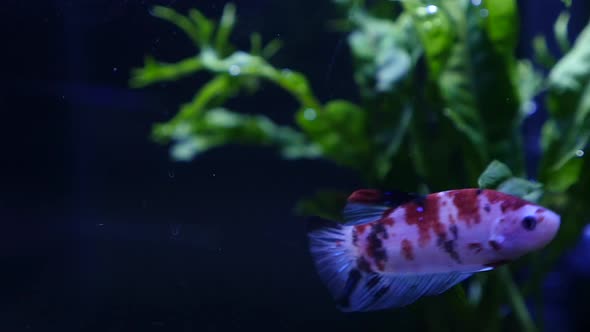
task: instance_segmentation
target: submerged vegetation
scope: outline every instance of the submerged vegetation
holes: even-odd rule
[[[236,50],[228,41],[236,20],[234,5],[227,4],[218,23],[194,9],[184,15],[166,7],[155,7],[152,14],[177,26],[194,42],[199,52],[176,63],[164,63],[148,57],[144,66],[132,72],[131,85],[137,88],[202,72],[208,72],[211,77],[169,122],[154,125],[153,136],[160,143],[171,143],[171,155],[178,160],[190,160],[210,149],[232,143],[273,146],[286,158],[324,158],[357,172],[369,187],[394,188],[425,193],[464,187],[493,188],[538,202],[561,213],[562,224],[558,237],[543,251],[529,255],[510,266],[472,277],[465,288],[457,287],[440,298],[425,298],[409,309],[417,314],[414,319],[432,330],[499,331],[510,327],[520,331],[542,330],[542,322],[533,320],[529,310],[542,311],[541,282],[557,258],[576,241],[586,218],[585,203],[590,200],[590,162],[583,156],[590,134],[590,24],[571,44],[567,36],[568,12],[564,10],[555,23],[555,38],[562,54],[558,56],[549,53],[544,37],[534,39],[536,59],[520,59],[515,56],[519,22],[517,1],[407,0],[399,2],[377,1],[371,6],[355,0],[333,0],[346,18],[338,24],[346,29],[354,67],[354,79],[360,92],[360,103],[344,100],[319,101],[304,74],[274,67],[269,60],[281,47],[277,39],[264,44],[260,35],[252,34],[250,51]],[[299,105],[294,111],[294,126],[278,125],[263,114],[252,115],[225,108],[226,101],[242,93],[255,93],[264,81],[277,85],[295,98]],[[537,107],[543,102],[549,114],[540,134],[541,160],[532,174],[527,174],[525,148],[521,134],[523,122]],[[346,193],[327,189],[297,204],[297,213],[318,215],[337,219]],[[524,283],[515,283],[513,274],[525,270],[529,276]],[[512,308],[508,312],[499,310],[504,304]],[[532,299],[528,308],[523,298]]]

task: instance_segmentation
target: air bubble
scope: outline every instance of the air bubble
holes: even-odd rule
[[[488,9],[484,9],[486,8],[480,10],[480,15],[483,19],[484,18],[488,17],[489,13]]]
[[[429,14],[434,14],[438,11],[438,7],[434,5],[428,5],[426,8],[426,12]]]
[[[315,120],[317,116],[317,112],[313,109],[311,108],[307,108],[309,109],[304,110],[303,115],[305,119],[310,121]]]
[[[583,157],[585,154],[586,153],[582,150],[577,150],[575,153],[576,156],[579,157]]]
[[[474,6],[478,6],[481,5],[482,1],[483,0],[471,0],[471,2]]]
[[[236,76],[240,74],[241,72],[241,68],[237,65],[231,65],[229,68],[229,74],[233,76]]]

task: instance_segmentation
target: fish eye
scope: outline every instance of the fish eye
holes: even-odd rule
[[[529,231],[531,231],[535,229],[537,222],[536,218],[533,216],[526,216],[526,217],[522,219],[521,223],[523,228]]]

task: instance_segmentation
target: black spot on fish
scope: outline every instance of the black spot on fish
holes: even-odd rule
[[[490,246],[491,247],[496,251],[500,251],[502,248],[501,244],[498,241],[494,240],[489,240],[488,242]]]
[[[446,234],[440,234],[437,240],[437,245],[443,249],[450,257],[458,263],[461,264],[462,262],[458,253],[456,250],[456,241],[458,237],[458,229],[456,225],[450,225],[449,229],[454,239],[447,240]]]
[[[363,257],[359,257],[357,261],[357,268],[364,272],[372,272],[369,262]]]
[[[402,191],[391,190],[382,192],[382,204],[392,207],[396,207],[404,204],[418,200],[424,201],[424,196],[420,195],[416,193],[410,193]]]
[[[387,260],[387,254],[382,242],[382,238],[386,239],[390,236],[386,231],[385,226],[381,223],[377,223],[372,226],[371,232],[367,238],[367,254],[374,259],[377,267],[381,270],[384,268],[385,263]]]
[[[482,189],[478,189],[476,192],[476,195],[479,195],[483,192]]]
[[[383,223],[376,223],[373,228],[374,232],[377,234],[382,236],[384,238],[382,239],[387,239],[389,235],[388,234]]]
[[[461,264],[462,262],[456,250],[455,249],[455,240],[447,240],[449,241],[445,241],[443,247],[446,253],[447,252],[448,253],[450,257],[456,261],[457,263]]]
[[[449,228],[453,236],[453,238],[455,241],[458,237],[458,229],[456,225],[451,225]]]
[[[414,203],[418,206],[422,207],[423,209],[425,208],[426,196],[420,195],[416,195],[416,196],[413,200]]]
[[[484,208],[485,211],[489,213],[491,210],[490,206],[489,205],[485,205]]]

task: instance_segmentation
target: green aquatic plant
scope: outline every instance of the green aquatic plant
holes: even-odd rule
[[[563,54],[559,57],[549,53],[544,37],[534,39],[535,59],[520,59],[515,56],[519,23],[517,1],[409,0],[397,3],[378,1],[369,7],[364,1],[334,0],[346,18],[333,24],[346,30],[354,66],[354,78],[360,93],[360,101],[339,100],[319,101],[304,74],[274,67],[270,58],[281,48],[278,39],[264,44],[260,35],[252,33],[250,51],[236,50],[229,40],[236,18],[234,5],[227,4],[218,23],[194,9],[184,15],[166,7],[155,7],[152,15],[170,22],[185,32],[196,47],[197,53],[176,63],[163,63],[148,56],[143,67],[133,70],[130,84],[137,88],[160,82],[172,81],[201,72],[210,73],[210,80],[198,89],[192,100],[183,105],[171,120],[154,125],[153,138],[160,143],[171,143],[171,156],[177,160],[191,160],[210,149],[232,143],[277,147],[284,158],[324,158],[357,172],[368,187],[393,188],[424,193],[463,187],[492,188],[546,205],[562,214],[562,227],[555,241],[545,249],[513,264],[472,278],[466,290],[458,286],[444,296],[422,300],[414,306],[429,315],[425,323],[431,330],[496,331],[510,327],[520,331],[536,331],[542,323],[532,320],[523,298],[535,298],[537,311],[541,308],[540,286],[544,276],[558,257],[575,242],[586,217],[585,203],[590,197],[590,162],[583,157],[590,135],[590,25],[585,28],[572,46],[567,36],[568,15],[567,8],[555,23],[555,38]],[[256,93],[263,81],[279,86],[297,101],[293,125],[279,125],[263,114],[244,114],[224,107],[230,99],[242,94]],[[536,99],[545,104],[550,114],[541,132],[542,159],[538,167],[536,181],[526,172],[524,147],[520,132],[524,120],[535,108]],[[297,204],[297,213],[338,219],[347,193],[332,189],[318,192]],[[530,268],[532,277],[523,284],[514,283],[511,272],[524,266]],[[500,307],[507,302],[513,310],[508,316],[500,316]],[[545,68],[547,74],[533,66],[533,60]]]

